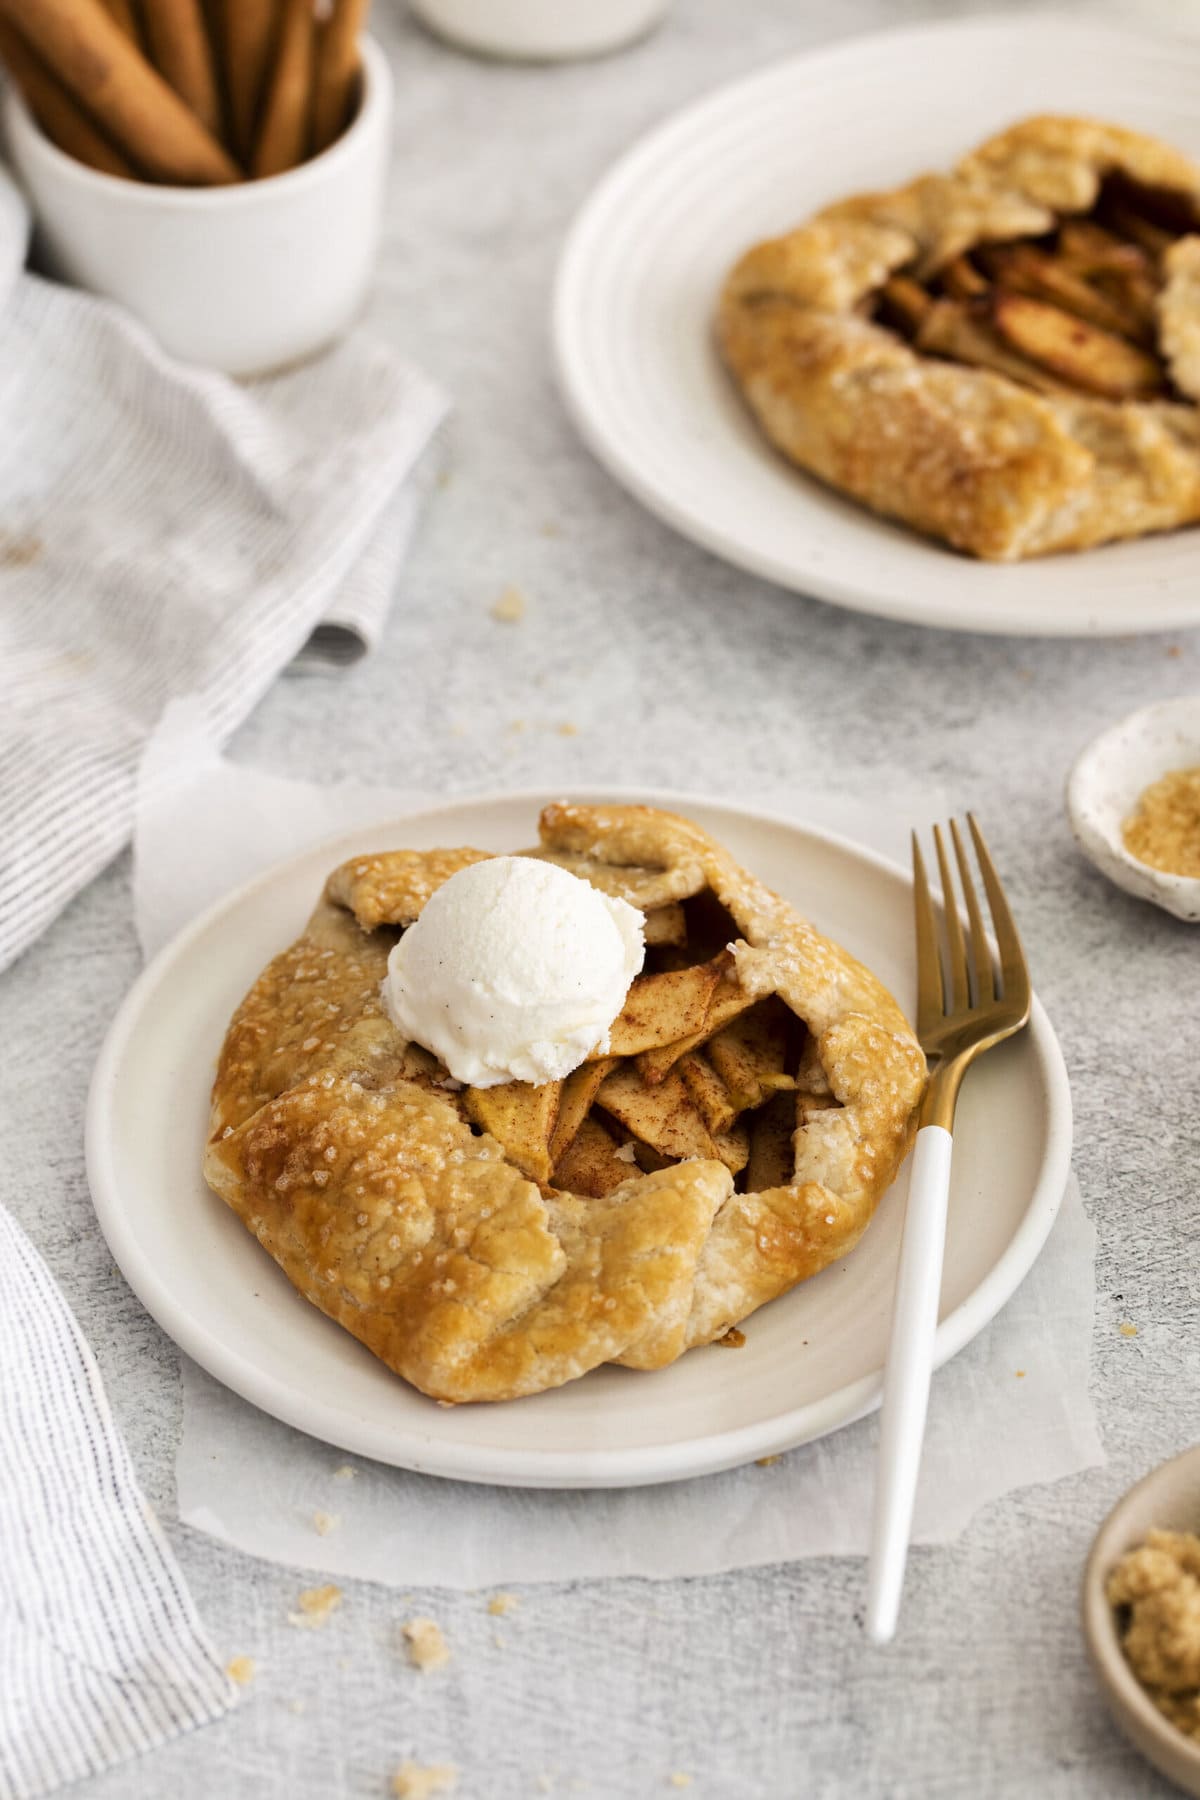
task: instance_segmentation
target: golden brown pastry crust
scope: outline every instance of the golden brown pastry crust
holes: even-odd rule
[[[733,269],[720,300],[718,331],[721,353],[769,440],[791,460],[869,506],[977,556],[1002,562],[1185,525],[1200,518],[1200,416],[1190,401],[1200,398],[1200,239],[1187,235],[1168,253],[1157,307],[1159,351],[1183,400],[1116,401],[1034,391],[1001,374],[923,355],[859,310],[893,273],[906,267],[926,279],[972,246],[1047,234],[1064,215],[1085,213],[1095,204],[1103,178],[1119,172],[1148,188],[1167,188],[1200,206],[1200,170],[1179,152],[1142,134],[1087,119],[1038,116],[998,135],[964,158],[950,176],[926,175],[893,192],[861,195],[829,207],[800,229],[752,248]]]
[[[480,852],[393,852],[355,859],[334,872],[302,938],[269,965],[232,1019],[216,1076],[205,1175],[303,1294],[414,1385],[441,1400],[495,1400],[560,1385],[607,1361],[651,1369],[719,1336],[748,1313],[843,1255],[858,1241],[905,1153],[924,1079],[924,1059],[897,1004],[873,975],[739,867],[713,839],[684,819],[646,808],[555,806],[542,814],[542,850],[611,891],[658,904],[712,889],[738,923],[737,978],[755,995],[778,993],[809,1029],[792,1183],[756,1194],[737,1193],[724,1163],[694,1160],[631,1178],[602,1200],[537,1186],[506,1161],[496,1140],[471,1133],[453,1083],[428,1053],[404,1043],[381,1009],[380,987],[396,923],[411,921],[435,886]]]

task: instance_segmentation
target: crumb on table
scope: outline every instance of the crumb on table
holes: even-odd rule
[[[421,1765],[406,1759],[392,1777],[391,1791],[396,1800],[433,1800],[434,1796],[452,1793],[457,1786],[458,1774],[457,1766],[452,1764]]]
[[[444,1666],[451,1660],[451,1653],[441,1630],[435,1621],[426,1617],[417,1617],[405,1623],[401,1628],[409,1661],[412,1666],[423,1672],[428,1672]]]
[[[320,1587],[303,1590],[298,1597],[298,1611],[287,1614],[288,1623],[296,1628],[318,1629],[324,1626],[335,1611],[342,1605],[343,1591],[335,1585],[330,1584]]]
[[[338,1515],[332,1514],[318,1509],[312,1516],[312,1523],[318,1535],[327,1536],[336,1530],[340,1522]]]
[[[239,1655],[231,1659],[226,1666],[225,1672],[239,1687],[248,1685],[254,1680],[256,1673],[256,1660],[246,1655]]]
[[[522,620],[527,610],[528,602],[523,592],[514,585],[507,585],[491,607],[491,617],[501,623],[516,623]]]
[[[507,1614],[517,1609],[520,1603],[518,1596],[508,1592],[501,1591],[494,1594],[489,1600],[487,1609],[490,1615],[499,1617]]]

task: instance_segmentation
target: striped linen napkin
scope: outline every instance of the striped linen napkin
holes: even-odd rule
[[[97,1365],[45,1264],[5,1210],[0,1206],[0,1634],[0,1800],[27,1800],[115,1765],[228,1712],[238,1698],[198,1620],[172,1553],[138,1487],[128,1453],[109,1411]]]
[[[146,740],[171,697],[197,694],[214,746],[231,735],[285,665],[352,661],[382,631],[419,503],[421,457],[446,409],[442,393],[384,346],[357,332],[305,366],[246,385],[169,360],[135,322],[108,304],[23,273],[26,210],[0,171],[0,608],[0,969],[7,965],[123,846],[131,832],[136,770]]]

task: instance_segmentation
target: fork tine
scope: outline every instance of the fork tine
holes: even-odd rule
[[[974,881],[957,823],[951,818],[950,828],[969,919],[977,1005],[986,1005],[994,999],[994,977],[989,943],[984,927]]]
[[[1030,999],[1030,982],[1026,963],[1018,932],[984,838],[973,814],[968,813],[967,818],[986,889],[1000,956],[1000,963],[1005,998],[1027,1007]]]
[[[917,951],[918,997],[918,1035],[923,1038],[944,1015],[943,976],[934,914],[925,867],[915,830],[912,835],[914,911]]]
[[[933,832],[943,894],[943,910],[948,948],[949,968],[953,993],[953,1011],[957,1013],[969,1010],[970,1000],[966,951],[956,895],[952,880],[950,867],[940,825],[934,825]]]

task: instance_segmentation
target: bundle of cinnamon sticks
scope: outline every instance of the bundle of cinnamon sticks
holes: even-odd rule
[[[360,80],[359,42],[370,0],[0,0],[0,58],[45,134],[75,159],[110,174],[176,185],[217,185],[280,174],[328,148],[346,128],[358,103]]]

